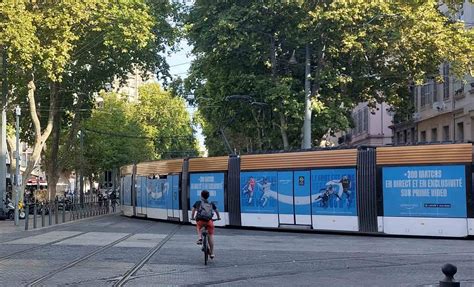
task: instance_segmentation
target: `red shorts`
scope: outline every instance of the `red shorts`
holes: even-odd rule
[[[214,224],[212,220],[206,221],[205,221],[200,220],[196,222],[197,230],[199,231],[202,227],[207,226],[207,230],[209,235],[213,235],[214,233]]]

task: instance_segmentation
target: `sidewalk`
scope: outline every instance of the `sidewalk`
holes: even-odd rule
[[[16,232],[23,231],[25,227],[24,226],[24,220],[20,220],[20,224],[19,226],[15,226],[13,220],[0,220],[0,237],[2,233],[3,234],[6,234]]]
[[[56,217],[54,213],[51,214],[51,225],[50,223],[49,214],[44,216],[44,226],[41,213],[36,215],[36,230],[45,227],[62,225],[64,223],[74,222],[79,220],[101,216],[108,214],[112,214],[111,209],[109,213],[96,214],[88,216],[81,216],[77,213],[69,211],[65,211],[64,217],[65,221],[63,223],[63,217],[62,210],[59,210],[57,218],[58,220],[56,225]],[[19,220],[19,225],[17,226],[14,225],[14,220],[0,220],[0,238],[2,234],[8,234],[25,231],[25,219],[21,219],[23,220]],[[34,225],[34,216],[29,214],[28,225],[28,230],[35,230]]]

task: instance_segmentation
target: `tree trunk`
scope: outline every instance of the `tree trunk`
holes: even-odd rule
[[[80,115],[80,110],[82,107],[82,103],[84,102],[85,94],[83,93],[79,93],[77,103],[75,109],[74,117],[71,126],[66,144],[65,143],[66,148],[70,148],[73,144],[76,138],[76,137],[78,130],[79,123],[81,118]]]
[[[252,115],[257,127],[257,142],[258,148],[260,151],[263,150],[263,138],[262,131],[263,129],[256,115],[255,116],[255,112],[252,108],[251,111]]]
[[[322,71],[324,67],[325,59],[325,47],[323,44],[318,50],[316,56],[317,57],[316,64],[314,68],[314,75],[312,78],[313,82],[309,90],[310,95],[309,98],[309,104],[307,100],[307,94],[305,97],[305,105],[310,104],[311,100],[319,97],[319,91],[321,87],[320,77]],[[303,139],[302,146],[303,148],[304,142],[304,125],[301,131],[301,138]],[[305,113],[308,113],[312,118],[312,110],[311,107],[308,112],[305,108]],[[305,93],[308,94],[308,87],[305,86]],[[306,67],[310,66],[310,62],[306,63]],[[311,59],[311,53],[308,58]],[[305,76],[306,77],[308,76],[306,71]]]
[[[284,150],[289,150],[289,142],[287,132],[287,124],[286,119],[284,115],[280,113],[280,123],[279,128],[280,126],[280,131],[282,139]]]
[[[272,34],[271,38],[270,53],[271,66],[271,70],[273,81],[276,86],[277,83],[277,68],[276,49],[276,45],[274,36]],[[279,126],[284,150],[288,150],[289,148],[289,143],[287,131],[287,127],[288,127],[286,119],[283,113],[281,111],[280,114],[280,124]],[[283,107],[281,105],[280,110],[284,111],[283,110]]]
[[[40,158],[43,147],[50,134],[52,130],[53,124],[53,119],[56,112],[57,107],[56,102],[56,93],[51,93],[48,120],[47,124],[42,133],[41,128],[41,124],[36,108],[35,90],[36,90],[34,75],[32,74],[30,80],[28,84],[28,92],[27,96],[29,102],[30,114],[34,129],[35,137],[33,147],[33,151],[32,156],[28,159],[26,168],[23,177],[22,185],[21,190],[24,191],[26,186],[27,180],[33,171],[35,166]],[[23,199],[23,191],[20,194],[22,201]]]
[[[59,167],[59,161],[58,157],[59,151],[60,138],[61,122],[60,113],[56,112],[53,118],[53,127],[51,136],[52,136],[51,142],[49,146],[49,150],[50,154],[46,172],[47,172],[47,176],[49,195],[49,201],[53,200],[56,196],[57,188],[57,184],[59,180],[60,176]],[[57,97],[58,90],[57,83],[51,83],[51,93],[55,93],[54,99],[58,102],[58,95]]]

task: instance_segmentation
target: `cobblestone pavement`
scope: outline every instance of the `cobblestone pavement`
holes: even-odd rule
[[[216,258],[204,267],[202,253],[196,243],[195,230],[193,226],[129,218],[117,215],[106,215],[38,230],[28,231],[0,232],[0,286],[180,286],[184,285],[241,286],[434,286],[443,277],[440,268],[446,261],[458,266],[456,278],[462,282],[461,286],[474,286],[474,245],[472,240],[378,237],[307,233],[298,233],[218,228],[216,238]]]

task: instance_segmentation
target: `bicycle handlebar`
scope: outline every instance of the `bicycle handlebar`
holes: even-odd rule
[[[217,221],[221,220],[221,218],[213,219],[215,218],[211,219],[211,221]],[[189,220],[193,221],[196,221],[196,218],[192,218]]]

